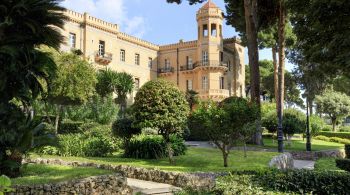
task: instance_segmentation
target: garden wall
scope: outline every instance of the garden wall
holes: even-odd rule
[[[111,195],[109,194],[121,195],[132,194],[132,189],[127,186],[126,178],[119,173],[111,175],[96,176],[83,179],[79,179],[75,180],[56,183],[49,184],[27,185],[15,185],[11,187],[14,188],[14,192],[7,193],[11,195],[18,194],[52,194],[56,195],[67,194],[73,194],[96,195]]]
[[[211,177],[201,176],[183,173],[171,172],[163,171],[156,169],[149,169],[129,166],[127,165],[111,165],[81,162],[73,161],[75,162],[67,162],[60,159],[44,159],[38,158],[36,159],[28,159],[24,162],[28,163],[45,164],[64,165],[73,166],[92,167],[120,172],[126,177],[131,178],[155,182],[168,184],[183,188],[188,187],[195,189],[203,189],[208,190],[212,189],[215,185],[215,179]]]
[[[339,158],[345,158],[345,153],[344,149],[338,149],[340,150],[336,150],[318,151],[313,151],[309,152],[303,151],[297,151],[289,152],[292,154],[293,158],[293,159],[300,160],[316,160],[320,158],[328,157]]]

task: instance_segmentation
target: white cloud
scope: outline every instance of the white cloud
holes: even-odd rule
[[[142,37],[146,31],[146,27],[144,18],[140,16],[135,16],[133,17],[129,16],[127,11],[124,5],[125,0],[66,0],[61,4],[66,8],[82,13],[87,12],[91,15],[109,22],[114,23],[119,25],[122,31],[137,37],[142,38]]]

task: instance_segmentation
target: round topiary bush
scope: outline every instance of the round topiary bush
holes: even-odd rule
[[[127,147],[129,141],[132,137],[134,135],[140,134],[141,130],[140,128],[136,128],[132,126],[133,121],[129,118],[119,118],[113,123],[112,128],[112,132],[114,136],[119,138],[123,139],[124,143],[124,147]]]

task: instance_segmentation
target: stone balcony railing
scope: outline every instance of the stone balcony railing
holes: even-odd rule
[[[193,64],[189,65],[185,65],[180,67],[180,71],[190,71],[194,70],[198,68],[217,68],[221,69],[225,71],[228,69],[228,64],[224,62],[216,61],[198,61]]]
[[[113,57],[113,55],[111,53],[107,53],[107,52],[103,54],[102,54],[98,52],[96,52],[95,57],[95,62],[100,64],[107,65],[112,61]]]
[[[199,95],[200,96],[204,98],[213,98],[222,99],[226,98],[230,96],[229,90],[225,89],[209,89],[205,90],[202,90],[198,91]]]
[[[166,67],[162,68],[159,68],[158,70],[158,74],[165,76],[165,75],[169,75],[173,73],[174,73],[174,67]]]

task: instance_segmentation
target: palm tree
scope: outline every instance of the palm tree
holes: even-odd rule
[[[114,87],[118,81],[118,73],[109,69],[104,69],[106,70],[101,70],[97,73],[97,77],[96,92],[103,98],[104,98],[114,93]]]
[[[18,106],[14,105],[10,100],[17,99],[26,107],[30,106],[32,100],[36,98],[43,90],[43,84],[55,75],[56,66],[50,55],[36,48],[41,45],[46,45],[57,50],[63,41],[63,38],[58,29],[63,27],[65,18],[63,14],[64,8],[59,5],[60,0],[27,0],[23,1],[3,0],[0,3],[0,105],[0,115],[5,116],[0,118],[0,174],[10,172],[12,177],[19,175],[19,169],[12,170],[13,164],[17,162],[20,166],[22,155],[31,147],[28,145],[23,145],[19,150],[14,142],[22,140],[25,131],[33,130],[33,127],[20,128],[19,124],[24,124],[26,120],[24,113],[19,110]],[[7,154],[3,151],[11,151]]]
[[[188,90],[186,93],[186,99],[189,104],[190,111],[192,112],[193,110],[194,105],[198,103],[199,101],[198,94],[199,93],[193,90]]]
[[[129,74],[124,72],[119,72],[121,73],[117,73],[117,82],[115,86],[114,85],[114,90],[117,96],[116,101],[120,106],[120,116],[123,118],[125,116],[125,112],[127,104],[127,95],[133,92],[134,86],[134,81],[132,75]]]

